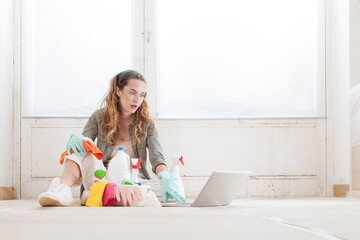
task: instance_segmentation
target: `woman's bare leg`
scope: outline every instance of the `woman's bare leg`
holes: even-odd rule
[[[66,163],[63,173],[61,177],[60,182],[61,184],[65,184],[71,187],[77,182],[81,176],[81,172],[79,167],[78,164],[71,160],[68,160]]]

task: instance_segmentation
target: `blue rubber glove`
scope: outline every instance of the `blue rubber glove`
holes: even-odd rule
[[[163,171],[158,174],[158,177],[162,184],[161,189],[162,194],[163,202],[166,203],[168,198],[172,198],[181,203],[186,203],[186,199],[179,194],[179,188],[177,184],[174,179],[173,175],[168,171]]]
[[[77,156],[80,156],[85,157],[87,153],[84,146],[83,142],[84,138],[81,134],[72,134],[70,138],[67,143],[66,148],[68,155],[71,155],[71,148]]]

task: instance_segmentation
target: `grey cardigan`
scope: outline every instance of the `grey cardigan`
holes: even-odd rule
[[[162,153],[162,149],[158,137],[158,133],[153,124],[151,123],[145,123],[144,126],[146,130],[146,136],[137,144],[132,145],[133,150],[136,158],[142,158],[141,168],[144,175],[147,179],[151,179],[150,175],[146,168],[147,159],[147,155],[146,148],[148,149],[149,153],[150,162],[152,167],[152,171],[156,174],[155,170],[158,165],[162,164],[166,165],[164,157]],[[106,135],[105,131],[101,127],[101,114],[99,108],[91,115],[83,130],[82,135],[91,139],[95,142],[95,138],[97,138],[97,147],[104,153],[102,160],[104,162],[109,158],[114,148],[115,147],[106,142]],[[130,124],[129,128],[129,132],[132,143],[134,139],[133,130],[133,124]]]

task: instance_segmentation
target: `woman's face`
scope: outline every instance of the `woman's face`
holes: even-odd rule
[[[136,79],[130,79],[127,85],[121,91],[117,86],[116,93],[120,98],[120,101],[121,111],[125,113],[129,113],[133,114],[139,108],[143,101],[146,93],[146,84],[144,81]]]

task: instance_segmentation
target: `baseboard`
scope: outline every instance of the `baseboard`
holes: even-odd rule
[[[244,186],[239,189],[233,189],[238,192],[236,198],[278,198],[301,197],[322,197],[326,196],[325,186],[323,188],[321,178],[314,176],[272,176],[274,175],[264,176],[252,175]],[[35,199],[50,186],[52,178],[31,178],[31,180],[26,182],[22,188],[21,199]],[[182,176],[182,180],[185,188],[185,193],[188,198],[196,198],[207,181],[210,176]],[[80,186],[71,188],[74,198],[80,198]]]
[[[324,188],[321,188],[319,177],[307,176],[297,176],[293,177],[289,176],[260,176],[254,175],[249,178],[246,184],[239,189],[235,189],[233,190],[238,191],[237,198],[275,198],[286,197],[284,198],[293,197],[313,197],[326,196]],[[208,179],[208,177],[182,177],[186,196],[190,198],[196,198]]]
[[[349,190],[349,184],[335,184],[333,185],[334,197],[347,197]]]
[[[0,200],[11,200],[15,199],[14,190],[14,188],[12,187],[1,187],[0,185]]]
[[[360,198],[360,190],[351,190],[349,196],[352,197],[356,198]]]

